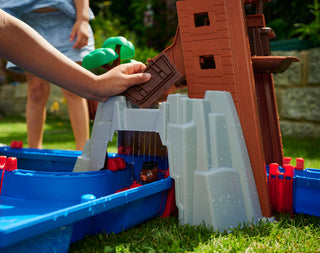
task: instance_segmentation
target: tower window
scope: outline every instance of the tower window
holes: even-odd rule
[[[209,19],[208,12],[204,12],[202,13],[198,13],[194,14],[194,17],[195,27],[208,26],[210,25],[210,21]]]
[[[206,56],[201,56],[199,57],[200,61],[200,65],[201,69],[214,69],[216,68],[215,59],[214,61],[214,56],[212,55],[204,55]]]

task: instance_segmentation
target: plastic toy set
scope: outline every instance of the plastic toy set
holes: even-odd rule
[[[171,189],[167,208],[165,203],[168,190],[172,187],[173,181],[168,175],[168,167],[175,182],[175,196],[181,222],[196,225],[204,222],[218,230],[222,230],[237,226],[242,222],[257,222],[262,216],[255,184],[238,117],[230,93],[207,91],[205,99],[191,99],[182,95],[170,95],[167,101],[161,104],[160,109],[136,109],[128,108],[124,97],[112,97],[107,102],[99,104],[91,136],[81,154],[77,152],[2,148],[1,154],[9,157],[13,155],[17,157],[18,167],[20,158],[23,169],[8,170],[5,162],[3,168],[3,181],[0,199],[1,203],[0,244],[4,251],[25,252],[26,248],[32,250],[37,246],[37,239],[30,243],[35,237],[50,234],[50,238],[59,237],[57,233],[67,233],[61,247],[88,234],[103,232],[117,232],[138,224],[162,213],[170,214],[170,207],[174,207],[174,197]],[[132,153],[127,155],[111,155],[106,152],[109,142],[113,137],[115,131],[138,131],[159,133],[162,142],[168,148],[165,156],[153,156],[144,152],[140,155],[132,148],[119,146],[119,149]],[[63,171],[56,172],[53,167],[59,164]]]
[[[320,170],[308,168],[304,170],[304,162],[302,158],[296,158],[296,166],[290,165],[291,158],[285,158],[282,166],[275,164],[270,164],[267,168],[270,198],[271,200],[272,210],[276,213],[287,213],[291,214],[298,213],[303,213],[320,217]]]
[[[298,170],[304,166],[298,161],[296,168],[283,161],[283,153],[272,74],[285,71],[290,64],[299,60],[293,57],[271,56],[269,41],[274,35],[272,29],[266,27],[263,12],[263,4],[266,0],[185,0],[176,2],[179,22],[174,43],[151,61],[146,71],[151,71],[153,78],[147,83],[136,86],[122,94],[139,107],[146,108],[181,85],[188,84],[188,96],[171,95],[156,109],[140,109],[130,107],[123,96],[113,97],[98,106],[91,136],[82,152],[0,148],[0,155],[14,158],[0,158],[1,183],[0,244],[0,252],[67,252],[70,243],[90,234],[102,232],[119,232],[163,213],[167,216],[175,205],[175,197],[181,223],[195,225],[205,223],[219,230],[235,227],[244,222],[253,222],[272,215],[271,206],[275,212],[302,212],[308,214],[319,215],[320,173],[314,169]],[[96,50],[84,60],[86,68],[101,66],[108,70],[134,54],[133,46],[122,37],[109,39],[104,48]],[[107,148],[116,131],[120,132],[119,154],[107,154]],[[256,15],[245,15],[243,6],[249,4],[256,4]],[[141,132],[158,134],[159,140],[139,136]],[[269,163],[269,191],[264,165]],[[175,196],[172,189],[173,181],[168,175],[168,167],[175,182]],[[21,143],[13,143],[17,148],[21,148]]]

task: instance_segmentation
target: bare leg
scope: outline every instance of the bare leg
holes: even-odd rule
[[[68,104],[69,116],[73,130],[76,144],[76,149],[79,150],[83,150],[84,147],[86,142],[89,138],[89,116],[87,103],[86,99],[80,97],[63,89],[62,88],[62,92]]]
[[[26,73],[27,78],[28,82],[27,97],[26,118],[27,124],[28,142],[29,148],[42,148],[43,131],[44,125],[46,118],[46,105],[50,92],[50,86],[48,82],[41,79],[29,73]]]

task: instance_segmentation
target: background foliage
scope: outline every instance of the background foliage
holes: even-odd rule
[[[125,32],[134,33],[136,46],[144,48],[150,47],[157,51],[163,50],[166,46],[170,45],[175,33],[176,27],[178,23],[175,8],[173,11],[168,4],[175,5],[175,0],[123,0],[119,1],[113,0],[109,1],[97,0],[91,0],[90,4],[98,19],[102,15],[106,24],[105,29],[110,29],[110,25],[113,24],[114,32],[121,33]],[[315,15],[311,12],[310,5],[315,5],[316,0],[272,0],[264,4],[264,13],[267,24],[267,26],[272,27],[276,34],[276,40],[282,40],[301,36],[294,32],[296,29],[295,24],[309,24],[315,21]],[[150,4],[154,13],[154,25],[151,27],[144,27],[144,13],[147,9],[148,4]],[[249,6],[245,9],[247,13],[254,13],[255,9],[255,5]],[[307,36],[303,39],[309,39]],[[92,23],[95,25],[96,21]]]
[[[167,12],[166,0],[149,1],[145,0],[132,0],[110,1],[95,0],[90,2],[90,5],[96,16],[94,20],[91,22],[95,35],[96,47],[100,47],[106,38],[113,36],[124,36],[134,44],[136,49],[136,55],[135,60],[146,62],[147,59],[156,56],[161,51],[171,44],[171,41],[174,36],[177,25],[177,17],[175,12],[174,18],[168,17]],[[153,25],[147,27],[144,23],[145,13],[148,9],[148,5],[153,13]]]
[[[295,24],[299,23],[308,24],[314,21],[315,17],[311,14],[310,9],[310,5],[314,4],[315,0],[272,0],[265,3],[264,6],[264,13],[267,26],[271,27],[275,31],[277,40],[282,40],[299,37],[299,34],[295,33]],[[246,13],[253,14],[255,10],[255,5],[248,5],[246,8]]]
[[[145,62],[150,58],[154,57],[161,51],[171,44],[178,24],[177,15],[175,7],[176,0],[112,0],[108,1],[100,0],[90,0],[90,5],[96,17],[91,23],[95,33],[96,47],[100,47],[106,38],[114,36],[124,36],[134,44],[136,49],[136,53],[135,60]],[[320,25],[316,17],[320,17],[320,10],[315,11],[314,4],[318,4],[318,0],[272,0],[264,4],[264,12],[267,25],[275,31],[276,35],[276,40],[281,40],[300,37],[310,41],[316,45],[320,44],[320,39],[319,35]],[[25,77],[18,74],[9,74],[5,69],[5,62],[1,59],[0,70],[0,83],[7,83],[15,81],[24,81]],[[148,8],[149,4],[153,13],[153,26],[145,26],[144,22],[145,12]],[[255,9],[255,5],[245,7],[247,13],[254,13]]]

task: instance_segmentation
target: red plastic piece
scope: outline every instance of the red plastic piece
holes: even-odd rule
[[[118,148],[118,154],[127,155],[132,155],[133,149],[133,147],[131,146],[127,146],[127,147],[123,145],[120,145]]]
[[[173,185],[171,189],[170,188],[167,195],[167,199],[165,208],[161,216],[161,218],[166,218],[173,214],[177,212],[177,208],[175,198],[175,186],[173,182]]]
[[[15,157],[11,157],[7,158],[6,156],[0,156],[0,169],[2,169],[8,171],[13,171],[17,169],[17,158]]]
[[[11,148],[20,149],[23,147],[23,143],[24,142],[15,140],[11,142],[10,146]]]
[[[1,194],[2,187],[4,175],[5,170],[4,169],[4,168],[6,161],[7,157],[6,159],[6,156],[0,156],[0,169],[2,169],[1,177],[0,186],[0,196]]]
[[[17,159],[15,157],[11,157],[7,158],[6,156],[0,156],[0,169],[2,169],[0,185],[0,196],[1,194],[3,181],[4,179],[4,174],[6,170],[8,171],[12,171],[17,169]]]
[[[161,216],[161,218],[166,218],[173,214],[177,212],[177,209],[175,195],[175,185],[173,181],[173,185],[169,190],[167,196],[166,205],[164,210]],[[165,172],[165,178],[166,178],[171,175],[168,168]]]
[[[296,165],[295,169],[298,170],[303,170],[304,168],[304,159],[302,158],[296,158]]]
[[[17,158],[13,157],[9,157],[8,159],[7,157],[6,165],[5,163],[4,170],[9,171],[13,171],[17,169]]]
[[[5,165],[7,157],[5,156],[0,156],[0,169],[3,169]]]
[[[283,190],[282,201],[283,205],[282,208],[282,212],[290,213],[292,216],[293,208],[293,185],[294,167],[291,165],[284,165],[285,172],[284,173],[284,180],[282,188]]]
[[[113,171],[121,170],[126,168],[126,164],[123,158],[119,157],[115,157],[115,158],[108,159],[108,162],[107,169]]]
[[[6,170],[2,169],[2,172],[0,184],[0,194],[1,196],[2,186],[4,177],[4,173],[5,171]]]
[[[296,166],[293,168],[296,170],[303,170],[304,168],[304,159],[302,158],[296,158]],[[291,162],[292,158],[290,157],[285,157],[283,160],[283,165],[289,165]]]
[[[271,163],[269,167],[269,193],[271,201],[271,204],[272,210],[276,210],[277,208],[277,197],[278,199],[277,192],[277,183],[278,179],[277,174],[278,176],[278,171],[279,165],[275,163]]]
[[[283,165],[285,165],[290,164],[290,163],[292,159],[291,157],[284,157],[283,161]]]
[[[131,146],[127,146],[126,149],[125,153],[126,152],[125,154],[128,155],[132,155],[133,149],[133,147]]]
[[[283,166],[284,172],[279,172],[279,165],[275,163],[270,164],[269,171],[269,190],[271,201],[272,210],[277,213],[288,213],[292,214],[293,210],[292,211],[293,205],[292,203],[293,199],[293,178],[294,168],[292,165],[286,164]]]
[[[136,188],[142,186],[142,184],[140,184],[135,181],[134,181],[132,185],[129,187],[124,188],[117,191],[116,192],[116,193],[131,189]]]
[[[123,145],[119,146],[118,147],[118,154],[124,155],[125,153],[125,146]]]

